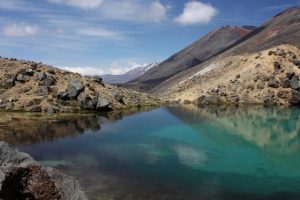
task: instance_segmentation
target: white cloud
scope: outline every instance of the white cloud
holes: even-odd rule
[[[128,62],[126,66],[124,63],[123,67],[120,63],[114,63],[109,67],[104,68],[102,67],[59,67],[59,68],[84,75],[91,75],[89,76],[98,75],[102,75],[106,74],[117,75],[123,74],[135,68],[140,67],[144,67],[148,65],[149,64],[139,64],[134,62],[130,62],[129,64]],[[127,67],[124,67],[125,66]]]
[[[163,4],[158,0],[48,0],[49,2],[59,4],[67,5],[87,10],[92,10],[96,13],[97,12],[102,17],[108,19],[120,20],[124,21],[153,22],[160,22],[164,20],[166,16],[168,10],[168,6]]]
[[[167,6],[163,5],[160,1],[138,0],[105,0],[100,8],[100,14],[107,18],[111,19],[122,20],[132,21],[153,22],[158,22],[163,21],[166,17],[167,10]]]
[[[125,39],[125,38],[122,34],[122,33],[105,29],[97,28],[88,28],[86,29],[82,29],[78,31],[78,34],[88,36],[103,38],[118,39]]]
[[[78,7],[84,9],[93,9],[97,8],[102,4],[103,0],[49,0],[49,2],[59,4],[63,4],[71,6]]]
[[[38,33],[38,26],[34,25],[30,25],[23,23],[13,23],[9,24],[3,28],[3,31],[2,31],[5,36],[14,37],[23,37],[35,35]]]
[[[208,3],[204,3],[196,1],[193,1],[186,3],[182,14],[181,14],[173,20],[176,22],[184,25],[203,24],[210,22],[212,19],[217,13],[217,9],[212,6],[212,5]]]

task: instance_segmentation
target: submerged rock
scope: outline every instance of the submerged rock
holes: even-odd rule
[[[0,199],[7,200],[19,199],[38,200],[87,200],[86,196],[75,179],[59,172],[52,168],[44,168],[31,158],[28,154],[20,152],[12,146],[4,142],[0,141]]]

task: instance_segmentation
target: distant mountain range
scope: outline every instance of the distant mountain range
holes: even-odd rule
[[[173,55],[158,65],[137,78],[125,84],[125,87],[129,87],[135,89],[144,91],[148,91],[164,81],[179,73],[202,63],[216,54],[225,49],[255,29],[257,27],[249,26],[240,27],[238,26],[224,26],[209,33],[203,37],[193,43],[179,52]]]
[[[101,75],[102,78],[104,83],[112,84],[116,84],[125,83],[134,79],[142,75],[152,68],[157,66],[159,64],[155,62],[155,63],[150,64],[144,67],[138,67],[131,70],[123,74],[119,75],[110,75],[112,74]]]
[[[209,33],[177,53],[171,56],[157,66],[148,71],[142,75],[124,84],[123,86],[141,91],[145,91],[153,93],[160,93],[168,90],[169,88],[178,83],[187,76],[197,72],[202,69],[208,67],[208,62],[220,57],[225,58],[229,56],[239,55],[243,55],[247,53],[255,53],[282,44],[289,44],[299,46],[300,42],[300,7],[292,7],[268,20],[259,27],[249,26],[230,26],[228,25],[217,29]]]

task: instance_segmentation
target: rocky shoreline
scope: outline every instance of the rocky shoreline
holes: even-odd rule
[[[105,85],[102,81],[102,77],[89,77],[63,70],[40,63],[9,58],[0,58],[0,69],[2,73],[0,75],[0,110],[7,111],[43,112],[53,113],[85,111],[96,111],[105,112],[113,110],[144,106],[158,105],[162,102],[159,99],[148,94],[139,92],[110,85]]]
[[[88,200],[85,194],[82,190],[78,182],[72,177],[66,175],[52,168],[44,168],[35,161],[28,154],[20,152],[14,147],[5,142],[0,141],[0,199],[7,200],[17,199],[38,200]]]

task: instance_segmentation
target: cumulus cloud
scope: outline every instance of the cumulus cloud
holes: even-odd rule
[[[100,14],[101,14],[105,17],[111,19],[122,20],[135,21],[158,22],[163,21],[166,17],[167,9],[168,9],[166,5],[164,5],[159,1],[139,0],[105,0],[100,8]]]
[[[180,24],[185,25],[204,24],[210,22],[217,13],[217,9],[212,6],[212,5],[208,3],[204,3],[196,1],[192,1],[187,3],[186,3],[184,7],[183,13],[174,19],[174,21]]]
[[[49,2],[59,4],[63,4],[71,6],[78,7],[84,9],[92,9],[97,8],[102,4],[103,0],[49,0]]]
[[[106,74],[117,75],[123,74],[135,68],[140,67],[144,67],[148,65],[149,64],[140,64],[133,62],[131,62],[126,65],[127,66],[123,65],[123,66],[119,63],[113,63],[111,67],[104,68],[102,67],[60,67],[59,68],[69,71],[82,74],[83,75],[87,75],[91,76],[96,75],[102,75]]]
[[[2,31],[5,36],[14,37],[23,37],[35,35],[38,33],[38,26],[34,25],[30,25],[22,23],[13,23],[9,24],[3,28],[3,31]]]

